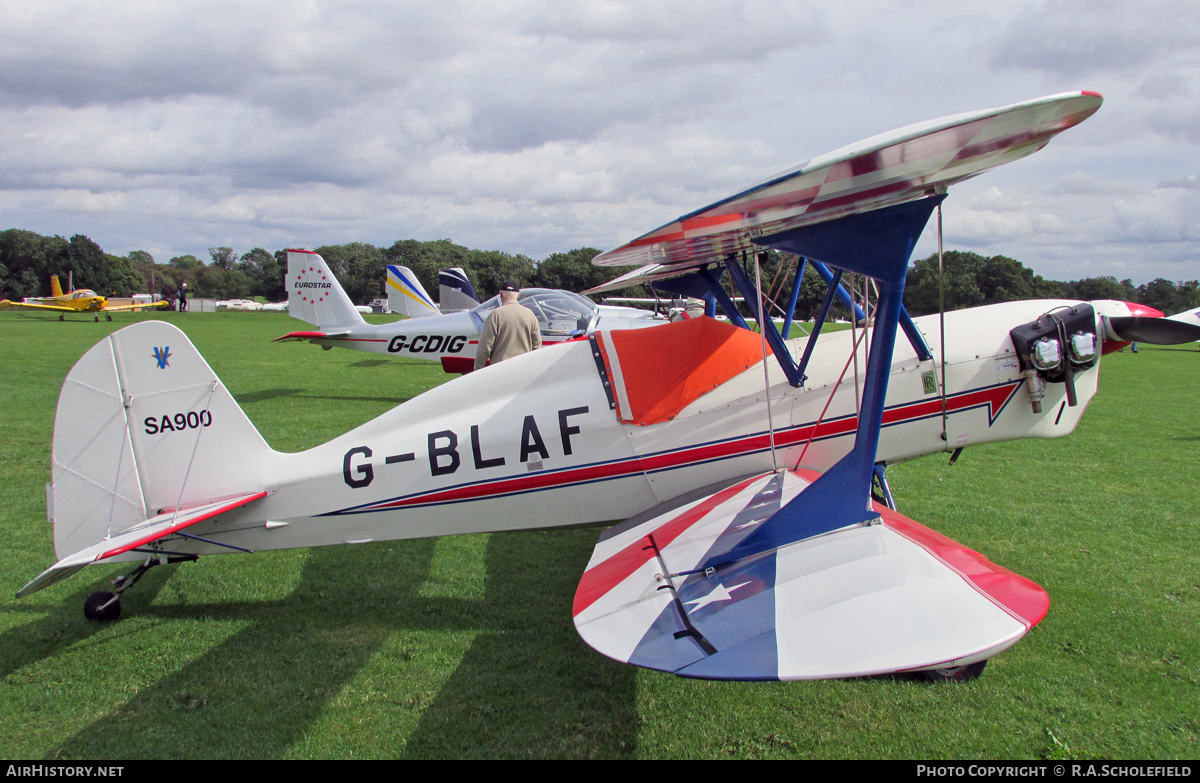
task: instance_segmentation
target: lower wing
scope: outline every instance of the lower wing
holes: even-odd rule
[[[575,595],[574,618],[578,633],[596,650],[616,660],[689,677],[746,680],[838,678],[961,666],[984,660],[1010,647],[1046,614],[1049,599],[1038,585],[988,561],[985,557],[884,507],[873,523],[853,525],[735,561],[722,563],[722,555],[771,519],[775,512],[817,478],[811,471],[763,474],[636,517],[602,535]]]
[[[80,309],[58,305],[49,305],[18,302],[4,300],[0,302],[0,309],[18,308],[70,313],[82,312]]]
[[[141,304],[115,305],[107,304],[102,308],[102,312],[110,312],[134,310],[142,310],[148,308],[157,308],[161,309],[170,307],[171,303],[166,300],[161,300],[156,302]]]

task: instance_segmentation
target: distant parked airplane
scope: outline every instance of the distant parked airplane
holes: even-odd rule
[[[16,302],[5,300],[0,301],[0,309],[19,308],[56,312],[60,313],[59,320],[64,320],[65,313],[95,313],[95,322],[100,320],[99,313],[105,313],[107,320],[112,321],[111,312],[170,307],[170,303],[165,300],[147,304],[112,305],[107,303],[107,297],[99,295],[89,289],[73,289],[73,285],[69,282],[70,291],[63,293],[57,275],[52,275],[51,279],[52,297],[36,298],[32,301]]]

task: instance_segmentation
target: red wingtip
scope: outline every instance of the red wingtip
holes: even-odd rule
[[[321,332],[294,332],[286,334],[272,341],[281,341],[291,339],[309,339],[322,338],[326,336],[326,334]]]

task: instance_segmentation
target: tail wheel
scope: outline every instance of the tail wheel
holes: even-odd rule
[[[100,621],[110,621],[119,619],[121,609],[119,595],[105,590],[91,594],[84,603],[84,613],[87,620]]]
[[[964,682],[976,679],[981,675],[987,663],[987,659],[967,665],[922,671],[915,673],[919,679],[928,682]]]

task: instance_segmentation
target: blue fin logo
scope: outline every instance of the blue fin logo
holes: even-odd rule
[[[157,363],[159,369],[166,369],[169,365],[169,357],[170,353],[169,348],[164,346],[163,348],[154,347],[154,357]]]

